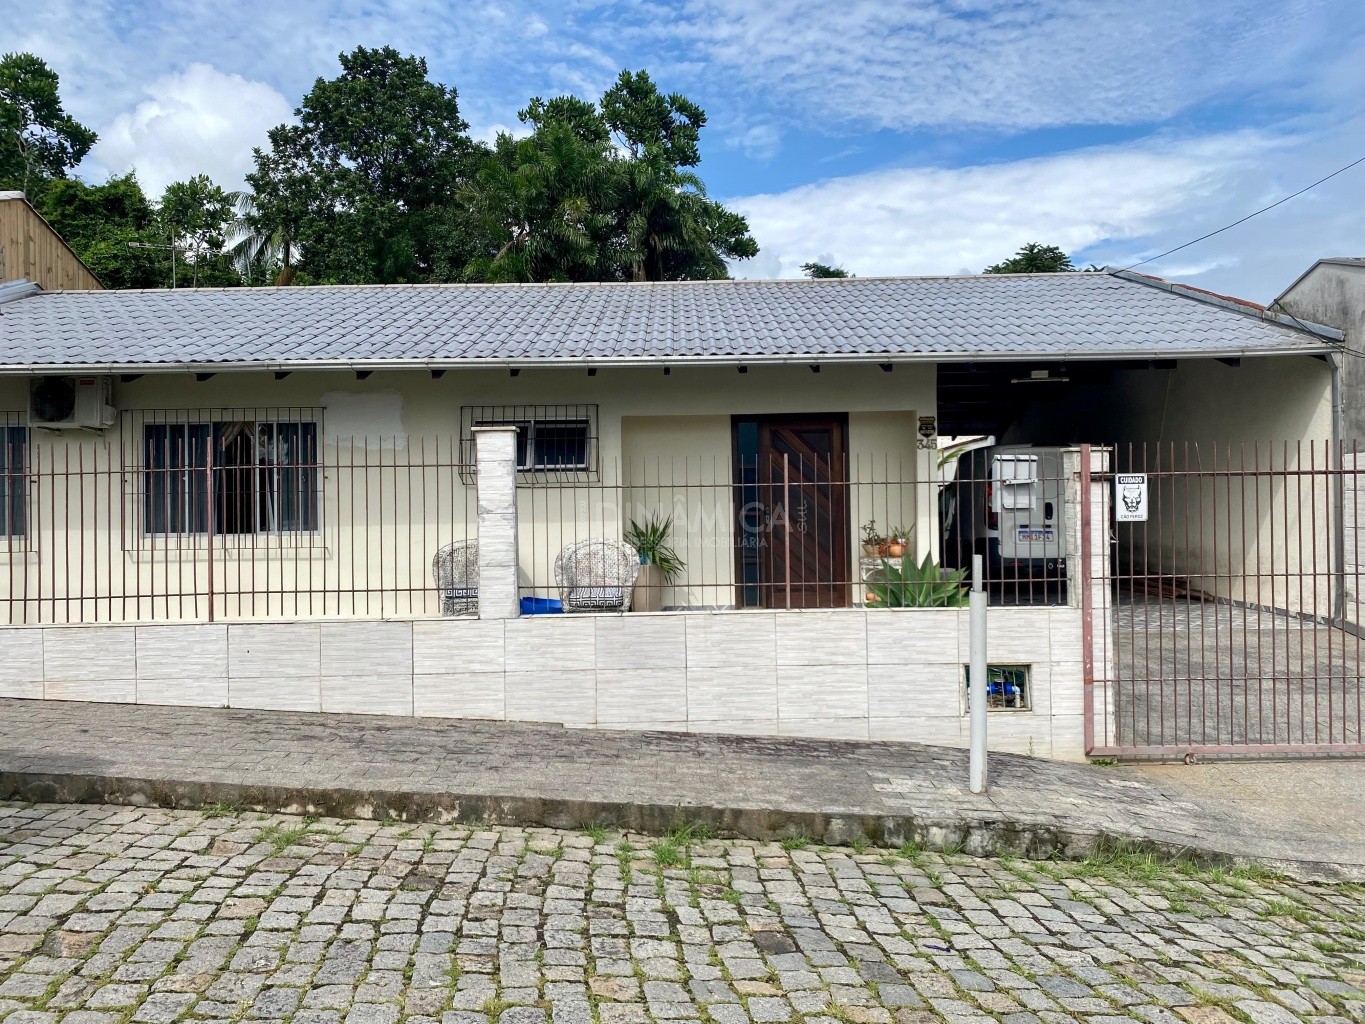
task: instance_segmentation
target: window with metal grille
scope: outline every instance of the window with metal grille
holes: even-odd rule
[[[194,534],[212,532],[216,535],[310,532],[318,529],[318,424],[314,421],[266,421],[255,419],[226,419],[203,422],[156,422],[143,424],[143,532],[150,534]]]
[[[0,420],[0,537],[21,538],[26,535],[28,429],[25,425]]]
[[[517,469],[530,481],[563,479],[592,480],[597,472],[597,405],[561,405],[557,406],[471,406],[461,409],[462,440],[466,449],[463,461],[472,472],[474,461],[472,428],[482,426],[515,426],[517,430]]]

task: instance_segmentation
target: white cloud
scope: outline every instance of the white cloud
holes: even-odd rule
[[[362,46],[393,46],[401,52],[427,57],[432,79],[458,88],[464,117],[475,124],[506,121],[533,95],[582,88],[593,97],[625,62],[616,55],[620,40],[578,19],[597,16],[576,4],[548,5],[538,0],[298,0],[283,4],[275,0],[45,0],[26,9],[24,18],[0,18],[0,52],[31,51],[45,58],[61,76],[63,97],[71,113],[96,128],[107,125],[146,99],[147,82],[180,73],[195,61],[269,85],[295,106],[317,78],[338,74],[337,54]]]
[[[234,74],[226,74],[209,65],[196,62],[179,73],[160,77],[145,88],[148,98],[99,129],[100,140],[91,156],[93,162],[112,174],[134,169],[148,196],[157,197],[167,184],[203,172],[228,190],[242,187],[244,174],[251,168],[251,147],[266,145],[266,131],[291,117],[291,105],[272,87]]]
[[[740,150],[747,158],[764,161],[771,159],[780,151],[782,134],[777,127],[771,124],[759,124],[739,131],[729,137],[726,142],[727,146]]]
[[[798,276],[802,262],[828,256],[860,276],[977,272],[1032,240],[1061,246],[1082,264],[1129,265],[1228,223],[1350,160],[1344,155],[1365,128],[1365,117],[1328,131],[1290,135],[1248,131],[1185,139],[1152,138],[1131,145],[1089,148],[1037,159],[962,168],[907,168],[836,178],[780,193],[733,199],[728,204],[747,215],[761,250],[759,258],[735,265],[737,277]],[[1365,236],[1364,173],[1349,181],[1346,175],[1243,226],[1142,269],[1253,298],[1268,299],[1317,256],[1346,254]]]
[[[1301,51],[1311,26],[1332,28],[1317,39],[1359,33],[1363,16],[1345,4],[1320,4],[1307,0],[1222,0],[1211,4],[1182,0],[1050,0],[1046,3],[1005,0],[852,0],[813,7],[805,0],[690,0],[688,22],[666,28],[693,38],[726,75],[733,75],[807,123],[899,128],[922,126],[1026,128],[1057,125],[1138,123],[1159,120],[1204,100],[1271,83],[1295,82],[1313,70]]]
[[[525,138],[532,134],[532,129],[525,123],[518,121],[512,124],[497,122],[491,124],[479,126],[471,126],[470,137],[491,146],[495,143],[498,136],[505,133],[516,139]]]

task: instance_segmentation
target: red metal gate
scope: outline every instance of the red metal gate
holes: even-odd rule
[[[1109,471],[1096,479],[1109,487],[1111,558],[1093,560],[1109,600],[1090,614],[1093,754],[1137,758],[1359,754],[1365,751],[1365,708],[1361,680],[1363,634],[1361,513],[1365,508],[1361,484],[1362,454],[1354,446],[1279,442],[1239,445],[1115,446]]]

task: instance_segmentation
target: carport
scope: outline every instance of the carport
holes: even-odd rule
[[[1190,330],[1151,340],[1145,352],[1132,351],[1121,336],[1144,328],[1140,315],[1116,340],[1089,334],[1069,345],[1063,359],[979,359],[938,366],[939,419],[944,435],[990,434],[1003,444],[1046,446],[1087,444],[1108,449],[1106,478],[1142,479],[1148,500],[1143,522],[1111,522],[1106,588],[1113,604],[1093,626],[1097,695],[1094,752],[1139,757],[1353,752],[1363,750],[1359,589],[1355,530],[1356,460],[1341,440],[1340,333],[1254,304],[1135,274],[1115,275],[1188,302],[1194,321],[1208,308],[1224,313],[1225,331]]]

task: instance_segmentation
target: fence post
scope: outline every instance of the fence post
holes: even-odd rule
[[[214,439],[211,431],[206,445],[205,468],[206,511],[206,578],[207,600],[207,621],[212,624],[215,620],[215,554],[214,547],[216,494],[214,484],[214,466],[213,461]],[[255,593],[252,597],[252,613],[255,614]],[[183,567],[177,571],[183,573]]]
[[[972,555],[972,583],[969,600],[969,789],[974,794],[985,793],[988,784],[987,755],[988,676],[987,657],[987,612],[988,596],[983,588],[983,560],[981,555]]]
[[[1082,696],[1085,724],[1085,752],[1116,745],[1114,702],[1115,685],[1111,586],[1113,574],[1110,528],[1111,510],[1110,449],[1087,444],[1063,450],[1066,511],[1065,523],[1067,563],[1068,605],[1082,610],[1081,635],[1084,675]]]
[[[478,614],[481,619],[501,619],[517,617],[520,609],[518,579],[518,524],[516,483],[517,461],[517,427],[507,426],[472,427],[475,444],[479,583],[478,592]]]

